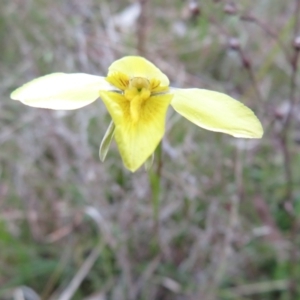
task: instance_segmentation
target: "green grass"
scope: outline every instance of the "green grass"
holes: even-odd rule
[[[15,292],[20,287],[32,288],[42,299],[59,300],[73,279],[78,279],[78,272],[99,245],[99,252],[91,266],[86,270],[70,299],[179,300],[197,299],[210,300],[289,300],[300,299],[300,293],[291,289],[288,283],[300,281],[299,234],[297,230],[300,207],[299,136],[299,101],[294,108],[295,113],[283,148],[280,144],[285,106],[290,100],[291,66],[285,55],[292,56],[295,21],[295,1],[284,2],[277,0],[254,1],[244,0],[237,3],[237,15],[229,15],[224,12],[225,1],[200,1],[200,15],[193,15],[187,1],[149,1],[147,8],[147,29],[138,24],[114,29],[110,20],[129,5],[127,1],[56,1],[25,0],[3,3],[0,12],[0,37],[1,41],[0,70],[0,146],[0,300],[17,299]],[[30,108],[9,99],[10,92],[30,79],[52,72],[82,72],[105,75],[111,62],[120,57],[134,54],[145,55],[168,75],[173,86],[205,88],[227,93],[240,100],[253,109],[264,125],[265,133],[263,140],[247,142],[197,128],[170,110],[163,147],[160,183],[159,223],[154,222],[151,187],[158,187],[156,181],[150,186],[148,174],[142,169],[133,174],[125,169],[114,142],[104,164],[98,158],[99,146],[110,120],[101,101],[75,112],[59,112]],[[292,213],[288,211],[286,165],[283,154],[284,147],[290,152],[290,168],[294,178]],[[244,55],[250,63],[250,70],[244,67],[238,52],[229,48],[231,38],[237,38]],[[259,22],[242,21],[240,15],[255,17]],[[141,30],[146,38],[139,40],[137,30]],[[299,75],[296,84],[296,95],[299,99]],[[154,163],[154,171],[159,161],[157,156]],[[278,44],[279,39],[287,52]]]

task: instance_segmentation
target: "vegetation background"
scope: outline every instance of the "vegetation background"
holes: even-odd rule
[[[300,0],[258,0],[224,1],[142,0],[138,1],[80,0],[1,0],[0,15],[0,255],[0,299],[29,300],[45,299],[58,300],[78,299],[91,300],[195,300],[233,299],[242,300],[300,299],[299,215],[300,211],[300,125],[298,56],[300,51]],[[105,75],[111,62],[125,55],[141,55],[147,57],[167,74],[173,86],[206,88],[227,93],[251,107],[263,123],[265,134],[262,140],[241,140],[197,128],[170,110],[161,160],[155,159],[152,176],[142,169],[133,174],[124,168],[114,143],[104,164],[99,161],[98,148],[110,120],[101,101],[77,111],[65,112],[30,108],[8,98],[12,90],[35,77],[54,72],[80,72]],[[159,196],[159,216],[156,220],[152,203]]]

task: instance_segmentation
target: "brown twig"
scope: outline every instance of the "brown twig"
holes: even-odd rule
[[[299,278],[298,277],[298,268],[299,260],[297,240],[300,227],[300,219],[294,212],[293,193],[294,185],[294,177],[293,175],[291,158],[288,140],[288,133],[292,122],[293,110],[297,102],[296,92],[297,84],[297,74],[299,65],[300,43],[300,37],[297,36],[299,28],[300,0],[296,0],[295,6],[294,17],[295,21],[294,26],[293,53],[290,61],[291,69],[290,94],[289,95],[290,101],[289,110],[286,117],[281,134],[282,151],[283,151],[286,179],[286,200],[292,210],[292,228],[290,236],[291,245],[292,245],[290,253],[291,274],[291,278],[289,286],[289,296],[290,300],[299,298],[300,291],[298,287]]]
[[[138,19],[137,30],[137,46],[138,54],[142,56],[146,57],[146,45],[147,21],[147,17],[148,5],[149,1],[147,0],[139,0],[139,2],[141,9],[140,15]]]
[[[242,48],[239,48],[238,53],[242,62],[243,66],[248,73],[254,89],[256,94],[257,99],[257,101],[258,99],[260,104],[262,101],[262,96],[259,89],[258,85],[253,69],[251,61],[246,55]]]
[[[293,192],[293,180],[294,182],[291,164],[290,150],[288,144],[288,133],[291,125],[292,119],[293,110],[296,104],[297,100],[296,96],[297,78],[297,74],[299,61],[300,45],[299,37],[295,37],[293,43],[293,47],[294,49],[292,58],[290,59],[291,71],[291,75],[289,99],[290,99],[288,112],[284,121],[280,139],[280,141],[282,148],[284,160],[284,164],[286,181],[286,201],[292,202]],[[300,0],[296,0],[295,19],[296,19],[295,23],[295,27],[298,26],[299,21],[300,7]],[[293,30],[297,33],[297,28]]]
[[[229,47],[233,50],[237,52],[241,61],[243,67],[246,71],[248,74],[255,92],[257,100],[261,103],[262,103],[262,99],[263,99],[259,88],[253,68],[252,63],[250,59],[242,48],[238,39],[234,38],[230,38],[229,41]]]
[[[264,23],[253,15],[241,15],[240,18],[240,20],[253,23],[260,27],[269,37],[275,40],[283,51],[283,52],[287,59],[288,58],[288,54],[289,52],[284,42],[282,42],[280,36],[271,29],[268,25]]]

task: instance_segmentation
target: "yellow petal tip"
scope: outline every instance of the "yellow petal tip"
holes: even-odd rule
[[[177,89],[171,91],[175,94],[171,104],[176,111],[193,123],[205,129],[217,132],[222,132],[233,136],[237,138],[261,138],[263,135],[263,129],[261,123],[255,115],[253,111],[240,102],[227,95],[218,92],[200,89]]]

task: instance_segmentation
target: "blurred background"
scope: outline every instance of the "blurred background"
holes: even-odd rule
[[[299,299],[300,265],[299,242],[300,216],[300,113],[299,104],[300,0],[256,0],[227,1],[153,0],[128,1],[90,0],[50,1],[44,0],[2,0],[0,10],[0,294],[0,300],[76,299],[93,300],[161,300]],[[151,177],[143,168],[132,174],[124,168],[114,142],[104,164],[98,158],[99,145],[111,119],[100,101],[77,111],[55,111],[31,108],[9,98],[11,91],[33,78],[54,72],[81,72],[106,76],[107,69],[113,61],[125,55],[142,55],[157,65],[170,79],[172,86],[205,88],[227,93],[253,109],[263,124],[265,133],[262,140],[244,140],[199,129],[169,109],[161,160],[155,159]],[[153,207],[154,197],[159,197],[158,218]]]

